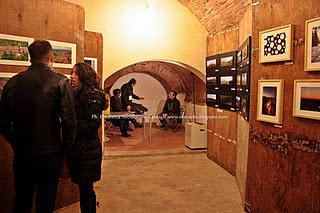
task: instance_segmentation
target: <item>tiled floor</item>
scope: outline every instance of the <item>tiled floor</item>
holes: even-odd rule
[[[105,149],[107,152],[118,151],[124,151],[147,150],[180,149],[186,149],[184,143],[184,129],[182,126],[177,132],[173,132],[171,129],[165,130],[155,126],[155,124],[152,128],[151,133],[151,142],[150,139],[150,130],[148,123],[145,130],[145,138],[144,135],[144,128],[139,128],[129,132],[133,136],[129,137],[120,137],[120,133],[118,128],[112,128],[112,132],[116,135],[112,135],[108,131],[107,137],[109,138],[105,145]]]
[[[95,188],[100,207],[97,211],[98,213],[119,212],[197,212],[224,213],[238,213],[243,212],[239,193],[235,178],[209,159],[205,154],[182,154],[177,155],[164,155],[148,156],[126,157],[104,160],[103,163],[103,173],[102,180],[95,184]],[[56,213],[79,213],[79,202],[56,211]]]

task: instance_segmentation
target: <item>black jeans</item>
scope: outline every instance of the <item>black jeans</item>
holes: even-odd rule
[[[80,198],[80,203],[81,213],[96,213],[96,196],[93,187],[93,183],[85,183],[83,184],[79,184]]]
[[[14,157],[13,165],[15,192],[14,206],[13,213],[27,213],[31,212],[33,200],[34,193],[36,192],[36,209],[35,207],[37,213],[49,213],[53,212],[55,204],[57,189],[62,163],[63,157],[61,153],[56,153],[52,154],[48,154],[30,157]]]

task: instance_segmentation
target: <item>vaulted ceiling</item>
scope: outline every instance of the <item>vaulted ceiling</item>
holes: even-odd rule
[[[252,0],[177,0],[184,5],[198,18],[200,22],[206,29],[210,34],[214,34],[235,28],[237,27],[240,19],[243,15],[247,5],[251,4]]]

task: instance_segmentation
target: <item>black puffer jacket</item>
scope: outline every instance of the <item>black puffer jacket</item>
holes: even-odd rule
[[[104,93],[98,90],[88,90],[84,88],[78,88],[74,93],[75,104],[77,119],[77,130],[76,139],[70,154],[70,169],[72,182],[79,184],[80,183],[87,183],[94,182],[100,180],[101,176],[102,147],[99,139],[98,130],[101,124],[101,116],[102,112],[105,108],[106,99]]]

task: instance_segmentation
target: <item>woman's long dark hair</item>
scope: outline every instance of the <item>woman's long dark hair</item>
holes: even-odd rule
[[[93,89],[101,90],[101,89],[97,80],[97,76],[95,71],[89,64],[85,63],[78,63],[74,65],[76,68],[76,73],[78,76],[82,86],[87,89]]]

